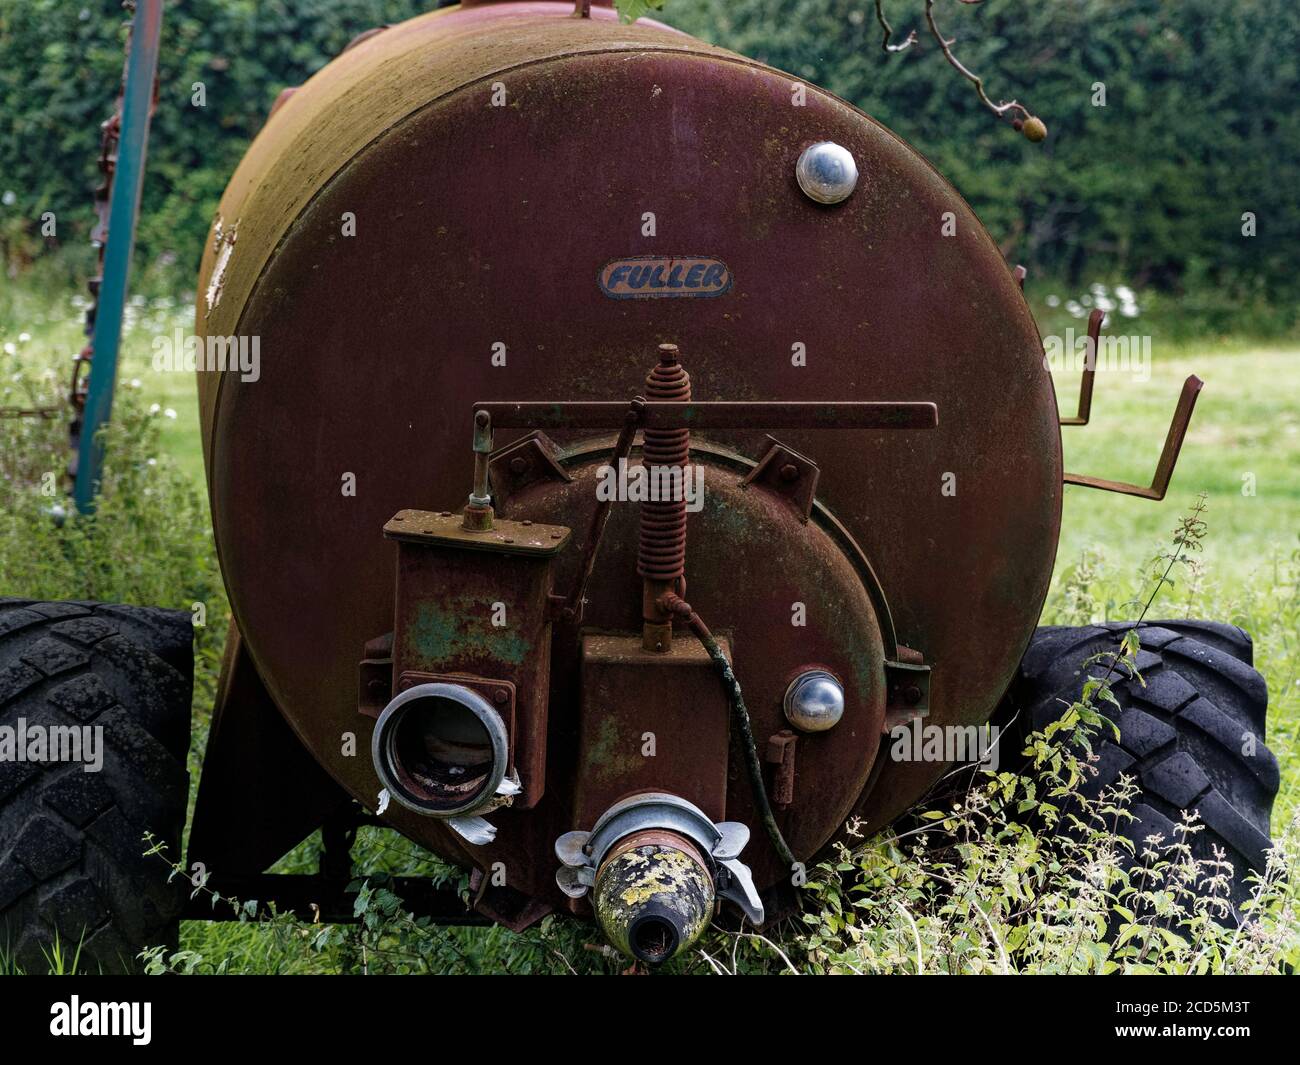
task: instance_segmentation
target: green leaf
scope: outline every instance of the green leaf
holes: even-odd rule
[[[647,14],[652,10],[657,11],[662,10],[665,0],[615,0],[615,6],[622,22],[629,23]]]

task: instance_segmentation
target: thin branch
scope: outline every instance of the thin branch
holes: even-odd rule
[[[902,44],[892,45],[889,42],[894,32],[892,27],[885,17],[883,6],[883,0],[875,0],[875,7],[877,19],[882,31],[882,40],[881,45],[882,51],[893,53],[904,51],[917,42],[918,36],[915,29],[910,30]]]
[[[946,39],[936,24],[933,12],[935,0],[926,0],[925,9],[925,16],[930,32],[940,46],[947,60],[961,75],[974,84],[978,95],[983,104],[999,117],[1005,117],[1008,112],[1019,111],[1025,120],[1033,117],[1029,110],[1015,100],[996,103],[988,96],[981,78],[968,69],[953,53],[951,46],[957,39]],[[980,0],[960,0],[960,2],[969,4],[981,2]]]

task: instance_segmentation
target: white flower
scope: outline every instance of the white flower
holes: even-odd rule
[[[11,342],[5,342],[3,349],[6,355],[16,355],[16,346]]]
[[[177,418],[177,413],[173,408],[168,408],[163,411],[165,417],[173,420]]]
[[[157,414],[161,409],[160,404],[155,403],[150,406],[149,411],[150,414]]]
[[[20,333],[18,338],[20,342],[25,343],[31,340],[31,335],[26,332]]]
[[[1053,294],[1046,297],[1046,305],[1054,308],[1059,306],[1061,302],[1059,296]]]

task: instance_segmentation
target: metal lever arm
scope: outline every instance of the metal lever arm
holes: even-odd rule
[[[723,430],[732,429],[928,429],[938,426],[937,406],[930,402],[686,402],[648,401],[641,407],[638,428]],[[537,401],[529,402],[479,402],[473,410],[488,412],[495,428],[610,430],[624,428],[628,414],[627,401]]]

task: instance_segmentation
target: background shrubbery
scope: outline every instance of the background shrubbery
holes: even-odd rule
[[[354,36],[368,28],[409,18],[438,4],[413,0],[179,0],[165,6],[159,75],[159,101],[152,127],[138,241],[140,263],[176,263],[179,283],[192,284],[203,241],[222,190],[281,89],[299,84],[340,52]],[[122,75],[126,19],[119,0],[0,0],[0,198],[0,234],[0,246],[11,274],[51,248],[84,246],[93,220],[93,190],[98,182],[99,125],[111,110]],[[40,235],[39,217],[46,209],[57,212],[58,240],[48,241]],[[205,85],[206,107],[190,105],[195,82]]]
[[[936,10],[964,61],[985,78],[992,96],[1020,99],[1045,119],[1052,133],[1042,146],[1030,145],[981,108],[970,86],[945,64],[928,36],[904,54],[884,55],[872,0],[669,0],[661,17],[695,33],[824,85],[865,109],[922,150],[970,201],[1009,256],[1066,285],[1121,280],[1134,287],[1192,294],[1182,311],[1207,330],[1284,331],[1294,323],[1300,210],[1300,17],[1289,0],[989,0],[976,7],[941,0]],[[182,0],[167,7],[162,55],[160,105],[155,120],[139,241],[143,263],[176,263],[176,284],[189,284],[220,191],[281,88],[300,83],[366,29],[438,6],[436,0]],[[88,230],[98,123],[107,112],[120,75],[122,18],[117,0],[0,0],[0,196],[0,249],[12,273],[52,247],[82,247]],[[898,39],[921,22],[922,0],[887,0]],[[58,212],[58,240],[41,238],[37,222],[43,210]],[[206,83],[207,108],[189,105],[194,82]],[[1255,213],[1259,235],[1242,238],[1241,215]],[[1092,106],[1093,84],[1106,85],[1107,107]]]

